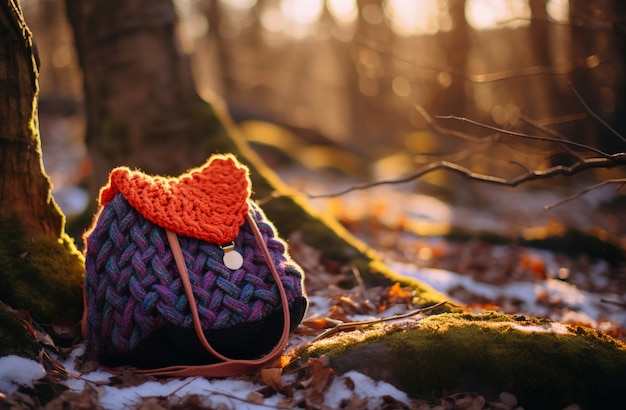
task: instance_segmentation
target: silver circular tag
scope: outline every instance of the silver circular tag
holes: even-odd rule
[[[224,253],[223,260],[225,266],[232,270],[236,270],[242,267],[243,263],[243,258],[241,254],[234,250],[232,250]]]

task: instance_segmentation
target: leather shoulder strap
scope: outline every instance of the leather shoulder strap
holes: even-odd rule
[[[157,376],[189,376],[226,377],[239,374],[249,373],[275,361],[280,357],[287,343],[290,330],[290,316],[287,295],[275,265],[266,244],[252,215],[248,212],[247,219],[257,241],[263,252],[264,256],[279,290],[283,315],[283,327],[281,337],[273,349],[266,355],[260,358],[247,360],[237,359],[231,359],[222,355],[213,348],[206,338],[202,329],[199,315],[187,269],[177,235],[173,231],[166,230],[167,235],[184,288],[189,301],[195,330],[200,341],[206,350],[224,362],[214,364],[191,366],[174,366],[152,369],[138,369],[132,371],[138,374]]]

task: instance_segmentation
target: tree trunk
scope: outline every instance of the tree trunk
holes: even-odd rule
[[[214,108],[224,106],[216,97],[210,104],[199,98],[194,87],[188,61],[177,47],[174,32],[176,14],[171,0],[117,0],[105,2],[94,0],[67,0],[68,16],[74,30],[79,59],[84,72],[87,112],[87,143],[94,162],[95,187],[103,186],[110,168],[122,164],[156,174],[177,174],[186,169],[202,164],[213,152],[231,152],[250,167],[255,198],[264,198],[277,191],[283,195],[263,205],[263,209],[285,238],[295,231],[301,232],[306,243],[322,251],[322,257],[359,268],[366,278],[385,281],[398,278],[363,244],[352,237],[336,222],[315,214],[301,198],[291,192],[262,162],[243,141],[227,116]],[[441,300],[443,296],[415,282],[409,282],[424,291],[424,301]]]
[[[50,194],[51,184],[43,169],[39,136],[37,110],[38,78],[38,68],[31,34],[23,19],[19,3],[10,0],[2,2],[2,14],[0,14],[0,31],[2,39],[0,43],[0,82],[2,91],[0,101],[0,179],[0,228],[9,221],[18,220],[27,235],[33,238],[42,234],[58,238],[63,229],[63,217]]]
[[[24,20],[19,2],[15,0],[1,0],[0,5],[0,105],[0,301],[18,309],[27,309],[35,319],[48,323],[60,318],[78,320],[82,309],[82,284],[84,268],[82,257],[64,232],[64,217],[51,196],[51,184],[43,168],[39,136],[37,103],[38,89],[38,66],[31,33]]]

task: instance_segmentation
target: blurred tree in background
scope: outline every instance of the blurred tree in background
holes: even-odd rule
[[[619,1],[517,0],[502,1],[476,0],[326,0],[236,0],[180,0],[175,2],[180,20],[177,30],[182,50],[189,55],[197,87],[202,96],[214,91],[226,98],[230,113],[238,121],[260,119],[291,127],[310,143],[345,147],[368,164],[393,154],[446,154],[459,151],[461,141],[433,133],[416,107],[421,107],[431,115],[455,115],[517,131],[538,133],[537,126],[549,127],[575,141],[613,152],[623,149],[623,144],[590,117],[573,94],[570,83],[599,115],[619,130],[624,129],[624,52],[620,46],[624,33],[624,7]],[[25,11],[41,46],[43,71],[42,110],[79,109],[83,99],[70,32],[59,0],[25,0]],[[533,144],[513,142],[514,149],[498,147],[514,160],[517,155],[532,157],[529,165],[558,161],[556,150],[548,155],[534,155]],[[477,152],[466,161],[493,171],[512,165],[496,163],[492,152]],[[315,157],[324,150],[309,150],[301,159],[313,164],[324,164],[327,159]],[[480,135],[480,130],[461,124],[446,124],[463,132]],[[149,16],[159,16],[159,7],[152,7]],[[127,155],[145,155],[141,150],[133,149]],[[128,94],[142,93],[136,89],[128,88]],[[197,162],[189,152],[190,165]]]
[[[519,0],[496,1],[486,0],[179,0],[174,2],[179,20],[156,5],[143,13],[144,18],[170,19],[178,39],[179,52],[188,56],[198,95],[207,97],[214,92],[225,98],[229,112],[256,147],[273,146],[262,151],[270,164],[277,152],[315,169],[331,167],[369,179],[409,174],[433,161],[448,159],[475,172],[511,177],[527,170],[574,163],[590,153],[582,148],[575,149],[551,142],[524,139],[458,121],[435,117],[453,115],[510,131],[570,140],[599,148],[608,154],[624,151],[624,143],[592,116],[576,95],[616,130],[625,129],[624,30],[624,6],[619,1]],[[78,62],[61,0],[25,0],[24,8],[42,51],[42,125],[51,113],[65,118],[63,133],[79,140],[86,132],[88,147],[101,157],[111,150],[118,153],[117,163],[178,162],[180,168],[195,166],[203,155],[197,134],[180,131],[181,137],[150,144],[130,145],[122,138],[117,145],[94,139],[94,129],[83,130],[82,102],[94,91],[89,77],[84,79],[88,95],[83,96]],[[162,105],[146,90],[150,73],[128,73],[126,83],[118,85],[135,103],[136,126],[167,131],[158,121],[147,124],[141,116],[160,112],[172,114],[184,104]],[[88,63],[106,73],[124,73],[123,56],[97,54],[92,43],[83,45],[93,56]],[[51,174],[56,187],[73,183],[91,168],[82,166],[81,172]],[[423,179],[429,183],[454,187],[456,179],[439,172]],[[100,164],[97,156],[91,162],[98,187],[112,162]],[[623,169],[604,170],[590,179],[624,178]],[[126,106],[115,103],[86,116],[109,114]],[[279,124],[295,134],[277,132],[270,124]],[[115,124],[107,123],[102,128],[115,133]],[[150,48],[138,46],[136,53],[149,53]],[[98,99],[107,94],[101,89]]]

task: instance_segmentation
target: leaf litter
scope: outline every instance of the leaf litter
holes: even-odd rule
[[[281,367],[265,369],[255,375],[217,380],[208,380],[203,378],[169,379],[158,380],[152,377],[138,376],[130,372],[113,375],[97,367],[97,363],[85,353],[84,344],[77,344],[65,358],[57,351],[51,351],[63,366],[56,366],[56,372],[65,371],[65,385],[69,388],[43,406],[32,390],[24,388],[5,398],[4,403],[8,409],[113,409],[122,408],[148,410],[175,409],[260,409],[275,408],[292,409],[296,408],[315,409],[446,409],[515,408],[515,406],[501,407],[499,399],[489,402],[480,395],[455,393],[436,401],[410,400],[405,394],[387,383],[375,381],[357,372],[349,372],[343,375],[335,374],[327,357],[311,358],[296,370],[285,373]],[[415,295],[411,289],[403,288],[397,283],[387,287],[365,288],[360,280],[358,286],[348,290],[339,288],[340,283],[350,281],[355,272],[347,268],[342,274],[323,272],[313,278],[318,284],[310,287],[311,309],[291,340],[292,347],[308,342],[329,330],[353,327],[382,320],[417,314],[412,302]],[[50,352],[51,346],[43,341],[48,338],[40,338],[42,352]],[[35,384],[44,384],[50,382],[42,378]],[[53,370],[48,362],[48,372]],[[475,407],[482,402],[483,407]]]
[[[87,409],[234,409],[300,408],[311,409],[520,409],[514,394],[503,392],[496,397],[487,397],[471,392],[444,392],[438,401],[412,400],[389,384],[375,381],[357,372],[335,375],[326,357],[310,359],[295,371],[283,372],[283,366],[265,369],[255,375],[217,380],[198,378],[176,379],[157,379],[126,373],[115,376],[101,369],[95,360],[84,353],[84,344],[74,344],[69,347],[55,346],[52,338],[28,317],[23,317],[41,347],[40,361],[48,372],[48,376],[34,382],[34,388],[23,387],[1,399],[2,409]],[[358,222],[359,235],[381,252],[398,271],[423,281],[475,310],[499,310],[508,313],[522,312],[562,320],[569,314],[570,320],[598,328],[616,337],[624,338],[623,322],[614,319],[625,312],[623,301],[612,294],[604,295],[604,301],[597,298],[596,316],[580,307],[591,299],[568,300],[568,293],[542,284],[558,281],[547,277],[555,266],[567,266],[567,262],[548,253],[524,248],[509,247],[504,249],[495,245],[476,241],[460,245],[435,239],[413,237],[407,242],[407,234],[379,223]],[[290,239],[290,252],[307,273],[306,287],[310,300],[310,310],[289,341],[293,349],[320,337],[382,320],[427,313],[414,310],[415,291],[397,284],[366,288],[357,270],[347,266],[329,266],[321,263],[318,251],[305,245],[296,232]],[[47,384],[62,385],[65,390],[48,402],[37,397],[37,390]],[[76,337],[69,324],[53,324],[55,336]],[[532,295],[525,299],[520,280],[531,283]],[[499,286],[481,285],[481,279]],[[357,285],[347,290],[345,285],[356,281]],[[607,305],[612,307],[613,316],[606,314]],[[599,266],[587,262],[588,269]],[[574,403],[566,410],[577,410]]]

